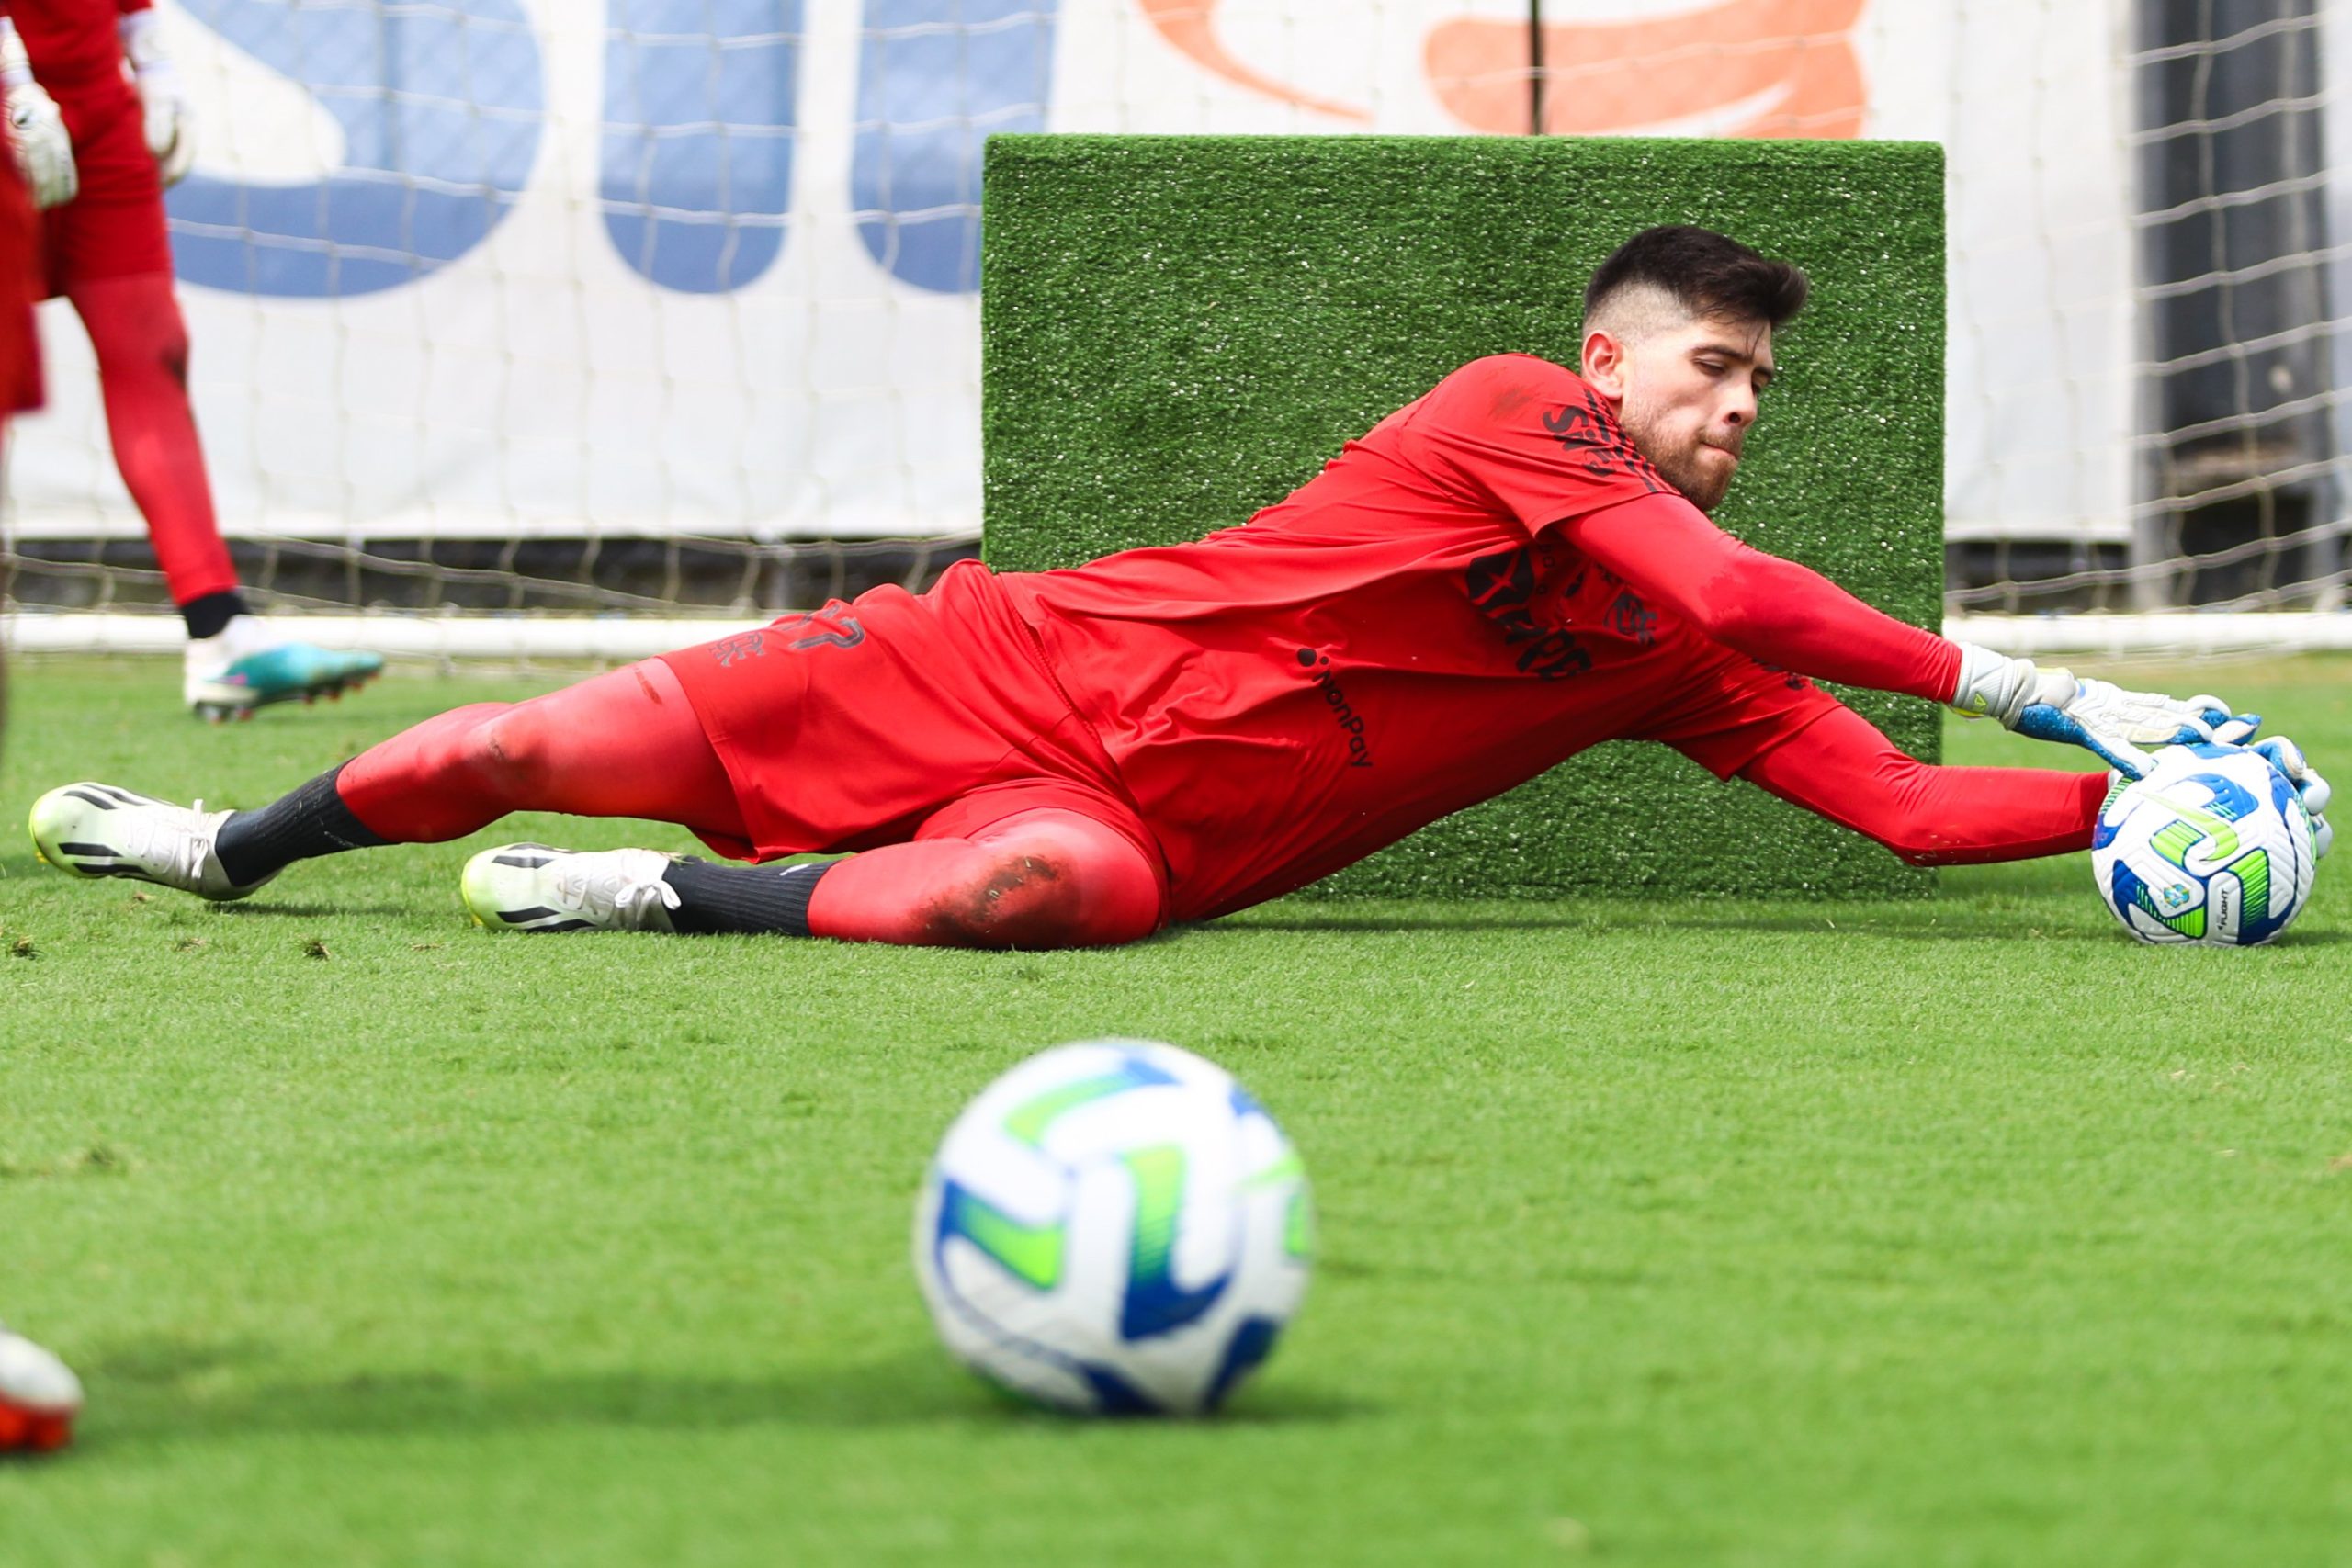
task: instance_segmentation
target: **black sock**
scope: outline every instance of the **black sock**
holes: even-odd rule
[[[230,880],[239,886],[250,885],[298,860],[391,842],[366,827],[342,801],[334,784],[343,766],[339,765],[263,808],[235,813],[220,829],[215,850]]]
[[[201,639],[218,635],[234,616],[251,613],[239,590],[232,589],[204,595],[178,607],[191,639]]]
[[[696,859],[673,863],[663,880],[680,896],[680,905],[671,913],[674,928],[681,932],[776,932],[805,938],[810,934],[807,912],[816,884],[836,862],[804,863],[785,867],[751,867],[717,864]]]

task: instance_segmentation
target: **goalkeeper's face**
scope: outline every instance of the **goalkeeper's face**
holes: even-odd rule
[[[1687,317],[1679,321],[1630,333],[1609,353],[1593,354],[1600,344],[1587,343],[1587,362],[1601,361],[1594,384],[1618,401],[1620,423],[1634,444],[1676,488],[1702,511],[1711,512],[1724,499],[1737,467],[1763,391],[1774,376],[1770,327],[1763,321]]]

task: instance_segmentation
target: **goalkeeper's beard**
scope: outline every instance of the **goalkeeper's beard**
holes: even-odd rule
[[[1620,409],[1620,423],[1631,441],[1669,483],[1703,513],[1710,513],[1722,502],[1736,473],[1740,454],[1737,446],[1723,446],[1706,442],[1697,431],[1681,437],[1664,430],[1665,420],[1651,413],[1629,395]],[[1728,463],[1718,454],[1729,454]]]

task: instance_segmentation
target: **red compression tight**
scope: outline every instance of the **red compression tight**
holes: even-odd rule
[[[1149,935],[1161,922],[1161,898],[1156,869],[1142,851],[1123,834],[1079,812],[1046,807],[1015,814],[964,838],[933,839],[875,849],[836,863],[817,886],[808,911],[811,934],[913,945],[1046,948],[1121,944]]]
[[[336,794],[367,828],[394,842],[437,842],[469,834],[515,810],[541,810],[592,817],[633,817],[666,821],[722,836],[745,836],[730,783],[674,675],[658,660],[594,677],[545,696],[516,704],[477,704],[443,713],[382,742],[345,765],[336,781]]]
[[[169,273],[146,273],[73,283],[65,293],[86,328],[94,348],[113,452],[123,479],[145,521],[173,601],[181,604],[237,588],[237,576],[219,530],[187,385],[188,340]]]
[[[1840,707],[1745,768],[1740,774],[1770,793],[1883,843],[1908,863],[1918,865],[1976,863],[2041,857],[2086,849],[2108,782],[2106,773],[2030,769],[1934,766],[1910,758],[1859,714]]]
[[[334,793],[367,829],[390,842],[435,842],[465,836],[517,809],[656,819],[725,838],[748,838],[731,783],[669,665],[653,659],[521,704],[479,704],[444,713],[362,753],[335,776]],[[1077,812],[1053,809],[1021,812],[970,835],[879,847],[835,863],[820,879],[807,910],[810,935],[903,944],[1027,948],[1115,944],[1146,936],[1160,923],[1160,896],[1156,868],[1125,836]],[[855,759],[809,759],[809,767],[855,766]]]

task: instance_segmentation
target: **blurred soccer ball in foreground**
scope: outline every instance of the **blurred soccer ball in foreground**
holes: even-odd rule
[[[2099,894],[2132,935],[2146,942],[2248,946],[2268,942],[2288,927],[2308,900],[2314,876],[2313,834],[2309,819],[2290,782],[2260,755],[2235,746],[2199,745],[2165,749],[2146,778],[2110,788],[2094,830],[2093,863]]]
[[[74,1421],[83,1404],[83,1390],[74,1373],[51,1351],[0,1326],[0,1453],[21,1451],[43,1452],[64,1447],[72,1438]]]
[[[917,1209],[914,1263],[939,1335],[955,1356],[988,1379],[1023,1396],[1074,1413],[1187,1414],[1213,1411],[1267,1354],[1302,1299],[1309,1271],[1311,1210],[1303,1167],[1272,1118],[1227,1073],[1197,1056],[1163,1043],[1111,1040],[1060,1046],[1027,1060],[989,1087],[952,1125],[926,1177]]]

